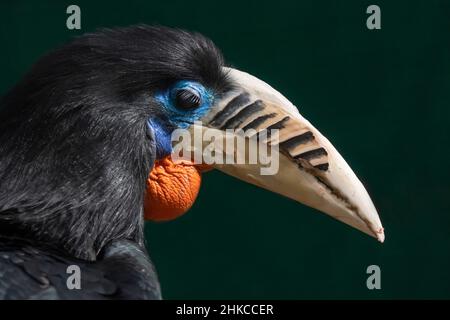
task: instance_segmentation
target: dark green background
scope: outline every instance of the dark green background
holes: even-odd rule
[[[148,246],[159,273],[165,298],[402,298],[450,298],[450,176],[449,172],[450,66],[450,1],[242,1],[119,1],[41,1],[2,1],[0,8],[1,71],[0,92],[4,92],[16,82],[40,55],[80,33],[107,26],[122,26],[139,23],[170,25],[198,31],[212,38],[232,64],[265,80],[283,93],[300,108],[300,112],[330,139],[366,185],[378,209],[386,230],[386,242],[382,245],[365,235],[300,204],[241,182],[217,172],[207,174],[198,200],[190,212],[174,222],[147,225]],[[82,31],[66,30],[66,6],[77,3],[82,9]],[[366,267],[378,263],[382,272],[382,291],[369,291],[366,287]],[[382,9],[382,30],[370,31],[365,26],[367,7],[377,3]]]

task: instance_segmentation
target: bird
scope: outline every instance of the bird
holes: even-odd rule
[[[101,29],[77,37],[40,58],[24,76],[0,99],[0,299],[163,299],[155,265],[145,248],[144,220],[165,221],[174,219],[188,211],[197,197],[202,175],[205,171],[217,169],[244,181],[292,199],[323,212],[383,242],[384,232],[378,213],[365,188],[347,163],[333,146],[299,111],[287,98],[263,81],[226,63],[220,51],[211,40],[199,33],[161,26],[136,25],[127,27]],[[278,160],[277,173],[261,175],[262,163],[199,163],[186,159],[176,162],[173,158],[173,133],[178,130],[222,133],[230,131],[232,139],[242,139],[271,147]],[[79,286],[70,286],[70,265],[79,268]],[[243,136],[239,130],[252,132],[251,136]]]

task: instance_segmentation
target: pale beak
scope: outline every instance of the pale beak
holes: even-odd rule
[[[382,225],[376,209],[365,188],[347,163],[329,141],[311,123],[301,116],[297,108],[277,91],[264,82],[248,74],[235,69],[227,68],[228,77],[236,89],[221,99],[203,119],[201,129],[193,125],[192,130],[211,130],[242,129],[244,133],[250,129],[254,133],[247,135],[227,133],[224,139],[250,139],[258,137],[258,142],[270,147],[270,158],[278,157],[278,167],[274,174],[262,174],[261,168],[265,166],[259,161],[255,164],[244,163],[236,164],[225,163],[221,164],[213,163],[216,168],[230,175],[250,183],[280,194],[321,211],[349,225],[374,237],[383,242],[385,237]],[[225,150],[223,140],[218,149],[222,148],[223,152],[235,158],[241,156],[248,158],[248,146],[243,151]],[[265,129],[269,130],[278,129],[278,134],[260,135]]]

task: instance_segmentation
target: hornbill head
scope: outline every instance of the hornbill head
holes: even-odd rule
[[[123,237],[142,242],[142,219],[167,220],[184,213],[195,200],[200,183],[200,174],[206,163],[240,179],[304,203],[383,241],[384,233],[378,214],[364,187],[345,161],[329,141],[301,115],[293,104],[266,83],[248,74],[226,66],[219,51],[212,42],[199,34],[161,27],[136,26],[127,28],[109,29],[82,36],[42,58],[23,79],[2,100],[0,132],[1,175],[0,184],[0,219],[7,221],[13,229],[18,226],[36,238],[61,243],[71,252],[83,258],[93,258],[108,240]],[[233,162],[216,163],[206,160],[205,145],[193,149],[202,153],[202,161],[185,158],[179,161],[173,161],[174,142],[173,135],[179,128],[191,133],[209,131],[215,133],[226,132],[222,142],[233,140],[256,141],[259,146],[269,146],[270,155],[280,160],[277,170],[270,174],[261,174],[262,163]],[[224,148],[221,142],[222,150],[226,157],[249,156],[249,147],[239,151]]]

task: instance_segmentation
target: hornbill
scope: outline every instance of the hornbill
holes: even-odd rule
[[[42,57],[20,81],[0,101],[0,299],[161,299],[159,282],[153,265],[145,249],[143,228],[145,219],[164,220],[175,218],[189,209],[196,197],[200,183],[200,172],[212,166],[243,180],[283,195],[317,209],[384,242],[384,232],[377,212],[363,185],[329,141],[299,113],[296,107],[268,84],[248,74],[225,65],[220,52],[210,40],[199,34],[165,27],[140,25],[125,28],[107,29],[83,35]],[[266,129],[277,130],[277,140],[261,136],[260,143],[278,146],[279,171],[272,175],[261,175],[255,170],[262,165],[232,164],[207,165],[186,161],[175,162],[171,160],[172,144],[171,135],[177,129],[191,130],[196,127],[220,131],[231,129],[253,129],[255,136]],[[79,267],[80,285],[74,288],[68,286],[68,266]]]

